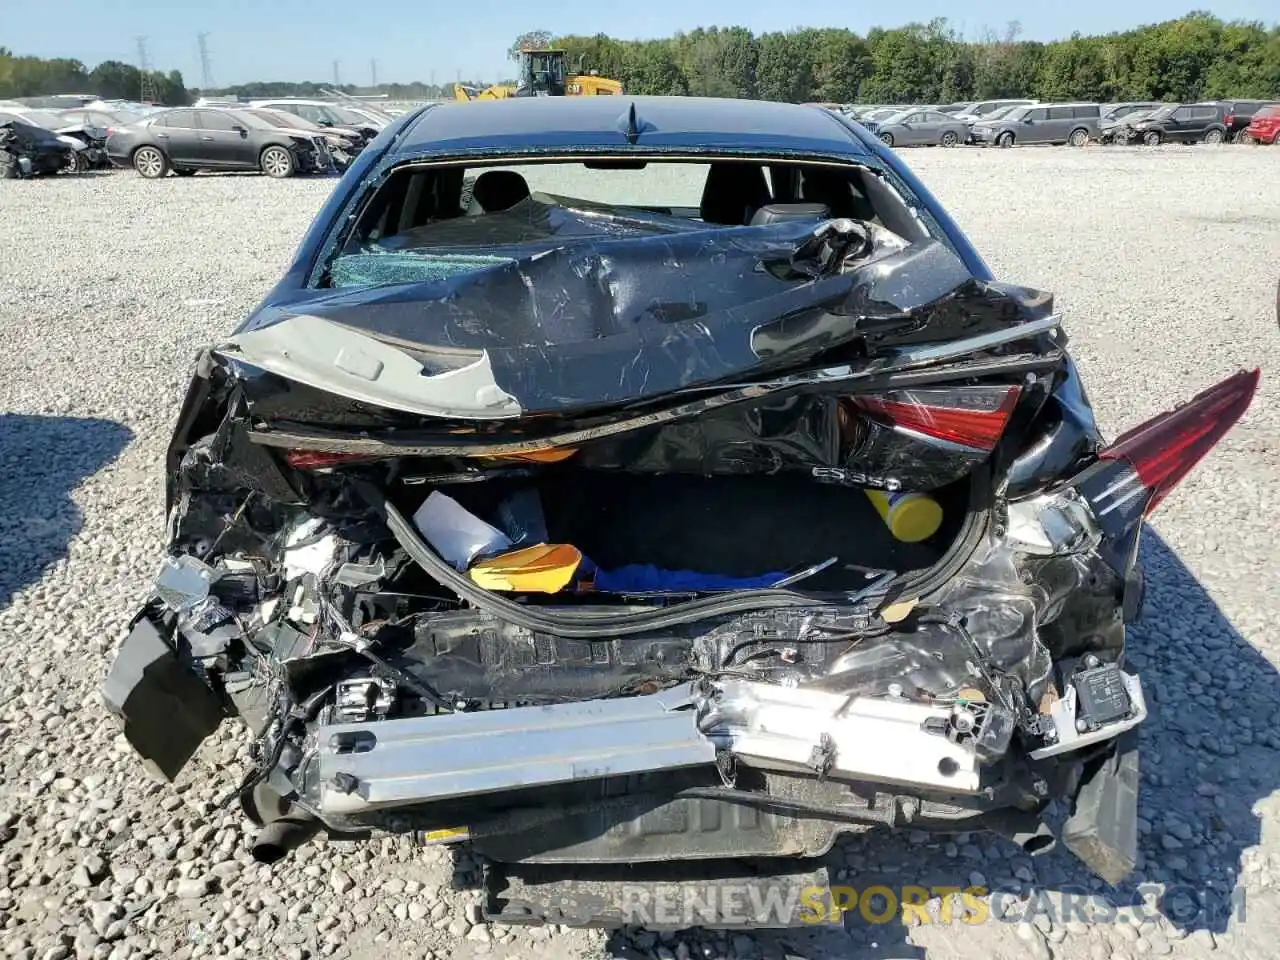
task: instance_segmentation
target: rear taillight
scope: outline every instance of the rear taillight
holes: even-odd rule
[[[1018,402],[1020,387],[1000,385],[910,389],[858,396],[853,401],[864,412],[887,421],[900,431],[918,434],[928,438],[983,451],[993,450]]]
[[[1136,527],[1232,428],[1249,406],[1261,374],[1256,370],[1236,373],[1176,408],[1157,416],[1121,435],[1099,454],[1099,462],[1073,483],[1088,502],[1102,529],[1114,537]]]
[[[1100,453],[1100,459],[1124,461],[1132,468],[1143,485],[1150,493],[1147,510],[1152,510],[1229,431],[1248,408],[1260,379],[1260,370],[1242,371],[1224,380],[1182,405],[1124,433]]]
[[[342,453],[303,449],[290,449],[285,452],[285,461],[294,469],[315,470],[324,469],[359,462],[366,462],[374,458],[364,454]]]

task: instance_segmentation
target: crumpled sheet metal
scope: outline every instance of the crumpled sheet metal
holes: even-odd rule
[[[12,121],[0,123],[0,179],[13,179],[24,178],[40,172],[50,172],[60,166],[66,153],[65,148],[54,147],[38,139],[37,129],[29,125]]]
[[[711,229],[672,217],[656,235],[648,222],[626,237],[621,223],[609,219],[607,235],[556,237],[527,251],[509,250],[513,260],[425,282],[301,293],[296,303],[268,307],[235,338],[245,343],[255,332],[298,316],[317,317],[359,331],[412,355],[427,377],[487,355],[498,390],[515,399],[522,415],[581,411],[643,401],[681,390],[800,365],[823,351],[864,336],[871,347],[956,338],[1044,316],[1049,304],[1040,293],[976,281],[949,249],[934,240],[911,244],[875,225],[846,220]]]

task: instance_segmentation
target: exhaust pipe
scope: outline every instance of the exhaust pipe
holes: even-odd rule
[[[278,862],[290,851],[300,846],[316,834],[320,826],[320,820],[298,808],[289,814],[267,823],[258,834],[253,843],[251,850],[254,861],[263,864],[272,864]]]

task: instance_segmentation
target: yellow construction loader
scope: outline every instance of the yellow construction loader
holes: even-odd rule
[[[570,96],[621,95],[623,85],[618,81],[601,77],[594,72],[568,74],[566,68],[566,52],[562,50],[538,48],[522,48],[519,52],[519,79],[516,85],[494,85],[481,89],[460,84],[454,84],[454,96],[456,101],[493,100],[530,96]]]

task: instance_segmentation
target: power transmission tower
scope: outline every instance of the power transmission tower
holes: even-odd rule
[[[198,33],[198,43],[202,74],[202,85],[204,94],[210,92],[214,85],[207,43],[208,32]]]
[[[370,63],[371,75],[371,85],[375,92],[378,85],[377,67],[378,65],[377,59],[371,59]]]
[[[151,70],[147,52],[145,36],[137,36],[136,39],[139,63],[140,79],[140,85],[139,98],[141,102],[146,103],[152,102],[155,98],[155,90],[151,75]]]
[[[341,85],[339,65],[340,67],[340,61],[335,59],[333,62],[333,81],[335,87],[340,87]]]

